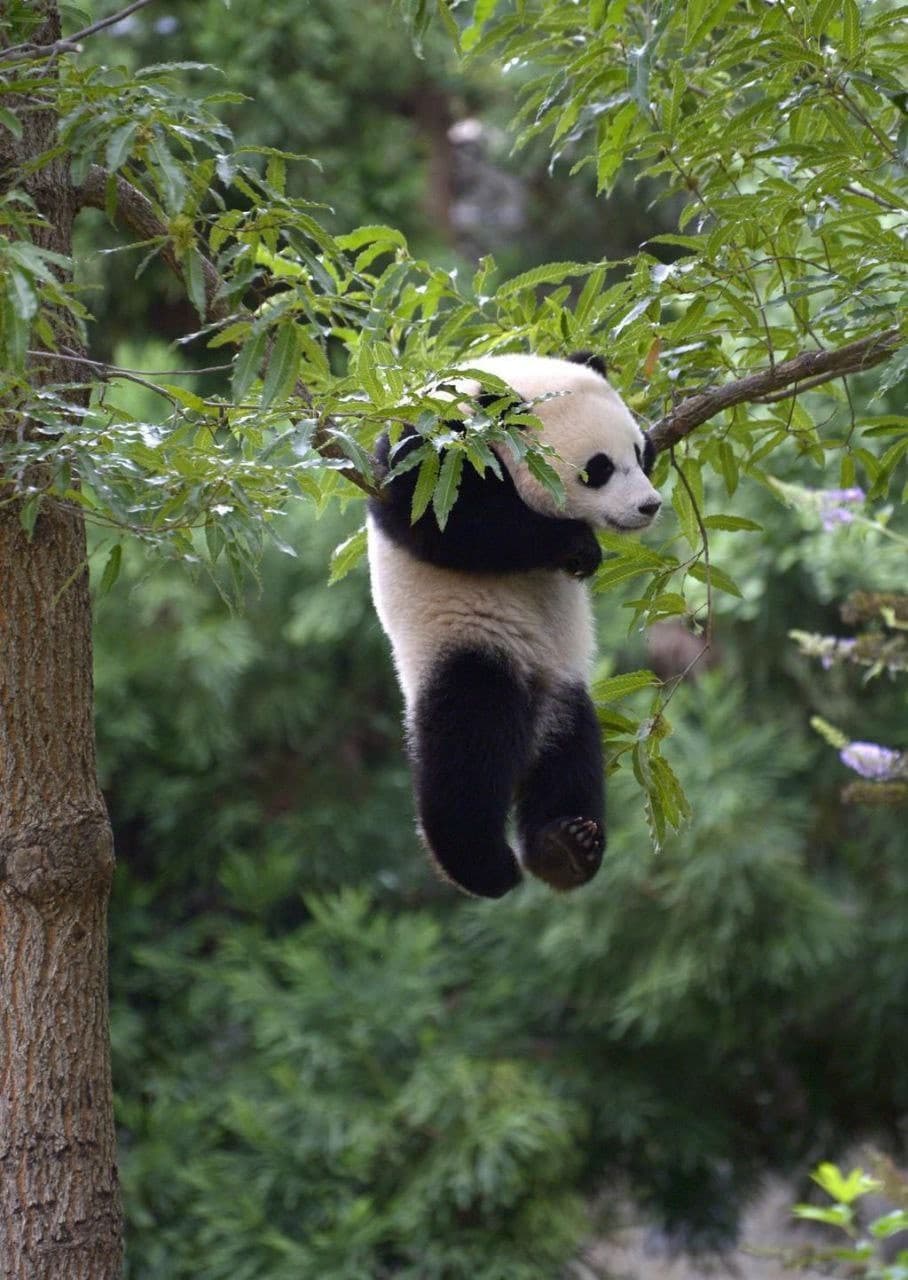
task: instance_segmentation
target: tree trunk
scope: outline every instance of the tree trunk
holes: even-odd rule
[[[107,998],[106,912],[113,861],[110,826],[96,776],[92,709],[91,620],[82,518],[52,506],[41,510],[30,539],[20,526],[18,505],[5,490],[0,501],[0,1275],[9,1280],[111,1280],[120,1274],[121,1236],[109,1054]],[[75,204],[65,160],[58,160],[34,173],[24,184],[46,220],[41,243],[69,255]],[[52,111],[31,111],[16,104],[24,133],[0,155],[4,186],[17,182],[24,161],[49,147],[56,127]],[[45,3],[40,27],[26,36],[39,45],[60,38],[56,5]],[[45,361],[35,381],[51,380],[59,373]]]

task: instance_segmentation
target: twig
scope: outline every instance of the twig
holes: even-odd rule
[[[45,357],[87,365],[106,377],[126,377],[130,376],[159,377],[191,376],[231,370],[232,366],[228,363],[203,367],[189,367],[181,369],[153,370],[136,370],[108,363],[92,360],[85,356],[48,350],[29,350],[27,354],[34,357]]]
[[[153,0],[136,0],[120,11],[96,22],[70,35],[47,45],[39,46],[26,42],[10,47],[0,53],[0,61],[16,58],[22,60],[35,58],[50,57],[59,52],[80,52],[78,42],[105,28],[115,25],[136,11],[150,4]]]
[[[724,410],[745,402],[767,402],[768,398],[783,399],[847,374],[861,371],[887,361],[907,340],[899,329],[891,329],[835,349],[803,352],[793,358],[719,387],[711,388],[682,400],[650,430],[650,437],[657,452],[671,448],[700,425]],[[775,395],[784,388],[789,388],[781,395]]]

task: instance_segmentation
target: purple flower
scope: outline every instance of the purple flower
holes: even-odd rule
[[[852,742],[840,751],[840,758],[844,764],[862,777],[877,780],[883,780],[891,777],[901,762],[902,753],[869,742]]]
[[[833,641],[831,649],[822,655],[821,660],[821,665],[825,670],[829,670],[833,665],[837,657],[846,657],[854,648],[856,641],[852,638],[843,638]]]
[[[823,529],[828,532],[838,525],[852,523],[855,514],[848,506],[863,504],[866,495],[859,486],[846,489],[817,490],[817,497],[819,501],[819,508]]]

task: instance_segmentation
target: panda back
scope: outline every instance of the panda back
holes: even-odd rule
[[[425,679],[442,658],[456,648],[503,651],[522,675],[547,685],[588,681],[594,647],[591,608],[585,586],[565,573],[547,570],[508,574],[475,574],[438,567],[417,559],[386,536],[370,517],[368,524],[368,548],[372,593],[376,611],[392,646],[395,666],[409,711]]]

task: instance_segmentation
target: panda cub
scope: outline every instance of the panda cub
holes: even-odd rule
[[[662,502],[648,478],[654,458],[653,447],[607,380],[601,359],[582,352],[565,360],[518,354],[472,359],[471,367],[494,374],[532,406],[543,427],[539,439],[557,452],[552,460],[567,497],[562,508],[507,448],[496,450],[502,477],[464,465],[459,495],[442,531],[431,509],[411,524],[411,507],[418,467],[392,477],[368,509],[368,551],[374,607],[391,644],[402,693],[418,820],[422,836],[444,875],[469,894],[497,899],[518,884],[525,869],[561,891],[584,884],[598,871],[605,845],[604,772],[599,726],[587,686],[594,654],[592,611],[583,578],[594,574],[602,555],[592,529],[641,530],[650,524]],[[378,445],[379,464],[390,469],[422,442],[411,429],[391,448],[385,435]],[[505,828],[513,810],[516,852],[509,843]],[[479,386],[465,379],[464,395],[477,395]]]

